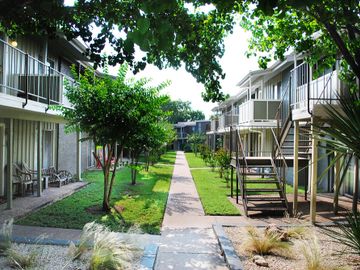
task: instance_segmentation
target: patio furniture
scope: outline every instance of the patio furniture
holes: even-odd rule
[[[61,170],[57,171],[54,166],[50,167],[46,170],[45,171],[43,175],[49,177],[48,182],[49,180],[49,185],[56,184],[59,186],[57,187],[61,187],[61,185],[68,184],[68,183],[73,181],[73,177],[71,173],[69,171],[63,170]]]
[[[34,185],[33,181],[32,174],[29,173],[23,170],[17,163],[13,163],[13,184],[21,186],[20,187],[20,192],[21,196],[24,196],[29,187],[31,188],[32,194],[34,194]]]

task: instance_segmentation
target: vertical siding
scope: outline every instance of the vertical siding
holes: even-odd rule
[[[18,163],[25,162],[30,167],[34,169],[37,167],[37,122],[33,121],[19,120],[15,119],[14,122],[13,139],[14,143],[13,150],[13,161]],[[56,154],[54,147],[56,144],[56,127],[55,123],[43,123],[43,129],[49,131],[53,131],[52,142],[50,146],[53,148],[53,153]],[[53,163],[55,159],[53,156]]]

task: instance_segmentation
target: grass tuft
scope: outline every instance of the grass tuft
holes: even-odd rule
[[[6,220],[3,224],[2,228],[0,231],[0,255],[5,255],[6,252],[10,249],[12,244],[11,242],[13,227],[13,219],[9,219],[11,220]]]
[[[262,233],[257,229],[253,227],[247,228],[248,236],[245,242],[245,250],[254,254],[262,255],[275,254],[282,255],[286,256],[289,255],[291,245],[287,242],[282,242],[278,236],[274,234],[268,234]]]
[[[24,270],[22,269],[27,269],[31,268],[35,265],[37,254],[35,251],[30,252],[29,254],[25,254],[21,252],[11,248],[6,251],[6,255],[9,261],[12,268],[19,269]]]
[[[285,232],[286,232],[289,238],[300,239],[305,239],[308,232],[309,232],[307,228],[303,226],[293,226],[295,227],[291,227],[287,228]]]

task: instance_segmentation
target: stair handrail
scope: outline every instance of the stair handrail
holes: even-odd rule
[[[237,148],[236,167],[237,169],[237,177],[240,183],[241,191],[241,197],[243,201],[243,205],[246,205],[246,200],[244,192],[245,185],[244,181],[245,177],[245,172],[248,168],[248,166],[245,153],[244,148],[242,143],[240,134],[238,130],[236,130],[237,142],[238,145],[236,146]],[[239,147],[242,155],[243,164],[242,169],[242,173],[240,176],[240,163],[239,161],[240,159],[238,155],[238,151]]]
[[[283,131],[279,132],[282,128],[282,126],[280,126],[281,115],[283,104],[285,101],[285,96],[289,94],[291,82],[291,77],[290,77],[287,84],[284,92],[281,98],[281,101],[277,109],[275,116],[275,118],[277,122],[277,135],[279,138],[282,132]],[[289,112],[287,116],[288,119],[291,113],[291,112],[290,108],[289,108]],[[289,101],[289,105],[290,107],[290,99]]]
[[[275,132],[274,131],[272,127],[271,129],[274,139],[275,142],[277,147],[278,147],[278,151],[273,151],[273,153],[272,157],[276,159],[274,160],[277,160],[277,157],[281,157],[281,159],[283,162],[286,168],[288,168],[288,167],[285,156],[284,155],[281,148],[276,136]]]

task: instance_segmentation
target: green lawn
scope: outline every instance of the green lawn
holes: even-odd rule
[[[201,168],[208,167],[201,157],[199,152],[197,156],[196,157],[194,153],[185,153],[186,158],[188,162],[190,168]]]
[[[130,169],[126,168],[120,170],[117,175],[112,194],[111,203],[118,206],[123,209],[121,215],[114,210],[109,214],[93,211],[90,213],[87,209],[92,208],[96,209],[102,204],[103,188],[102,171],[93,171],[84,173],[83,178],[87,180],[90,184],[74,194],[64,199],[31,214],[23,218],[16,222],[16,224],[81,229],[87,223],[95,220],[108,226],[113,230],[118,231],[126,231],[130,226],[135,225],[139,226],[144,232],[151,233],[159,233],[164,213],[173,170],[173,166],[168,166],[156,165],[150,167],[149,172],[142,171],[138,174],[137,185],[131,186]],[[168,152],[162,158],[161,163],[173,164],[175,159],[176,152]]]
[[[191,170],[192,175],[198,191],[204,210],[207,215],[240,215],[240,211],[226,198],[230,195],[230,189],[226,185],[226,180],[219,178],[219,173],[215,171],[214,173],[209,167],[209,169],[199,170]]]

